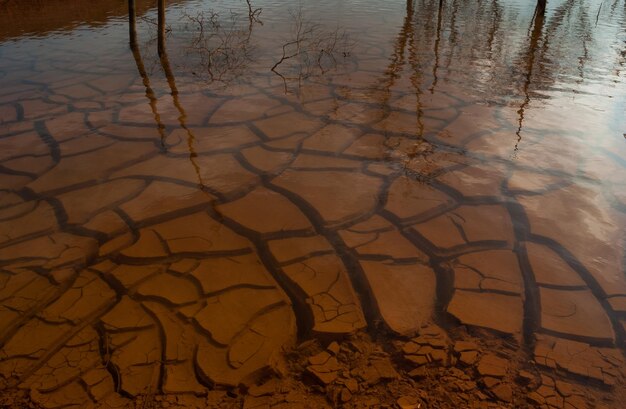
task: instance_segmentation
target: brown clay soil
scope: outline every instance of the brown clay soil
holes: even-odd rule
[[[341,408],[535,408],[616,408],[615,402],[625,398],[623,392],[613,393],[612,385],[605,385],[597,382],[590,385],[580,376],[567,375],[558,371],[547,371],[535,362],[526,360],[515,343],[507,343],[483,333],[471,334],[455,331],[453,337],[463,339],[454,341],[437,325],[427,325],[420,329],[420,335],[411,339],[373,339],[365,333],[358,333],[339,341],[332,341],[325,346],[317,340],[304,342],[276,359],[253,383],[232,388],[215,388],[203,394],[171,394],[153,393],[136,396],[131,400],[114,407],[135,408]],[[0,407],[8,409],[50,407],[35,403],[25,390],[5,390],[0,400]],[[616,357],[614,370],[623,375],[623,363]]]

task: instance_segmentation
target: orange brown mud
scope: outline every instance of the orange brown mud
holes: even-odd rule
[[[415,145],[404,133],[413,124],[394,111],[393,120],[367,103],[346,101],[336,111],[326,88],[318,87],[315,101],[300,104],[282,96],[280,84],[274,93],[243,89],[248,95],[230,99],[193,93],[182,97],[209,109],[188,119],[196,138],[196,168],[189,160],[187,133],[173,129],[161,147],[140,95],[121,91],[128,102],[110,103],[114,108],[62,113],[66,104],[32,100],[19,102],[24,118],[4,125],[3,168],[8,171],[2,205],[2,323],[0,359],[4,405],[11,408],[12,391],[43,407],[296,407],[393,407],[401,397],[409,408],[415,398],[425,407],[618,407],[624,396],[623,320],[623,285],[608,286],[592,261],[600,248],[610,255],[611,245],[559,232],[568,224],[550,227],[544,216],[560,201],[585,201],[575,190],[564,190],[558,179],[540,185],[527,183],[530,169],[511,171],[456,152],[446,137],[444,150],[431,141],[428,159],[390,160],[390,145]],[[446,131],[466,122],[459,100],[446,97],[436,109],[455,119],[432,121]],[[91,97],[84,84],[76,83],[62,90],[77,104]],[[138,80],[117,77],[89,81],[91,86],[112,87]],[[496,135],[501,124],[484,116],[483,125]],[[491,149],[480,136],[469,143]],[[58,107],[53,119],[45,117],[51,105]],[[322,110],[331,124],[318,120]],[[351,112],[374,110],[365,117]],[[27,143],[29,155],[20,150]]]
[[[0,91],[0,407],[89,408],[484,408],[623,408],[625,403],[626,278],[622,243],[626,224],[625,149],[608,155],[602,145],[591,151],[577,124],[536,122],[524,135],[524,148],[511,160],[518,118],[501,107],[478,104],[450,83],[438,83],[436,92],[422,93],[413,76],[403,72],[403,50],[415,35],[407,23],[389,62],[374,51],[348,72],[302,85],[296,94],[286,94],[280,78],[263,76],[223,89],[203,89],[187,84],[146,83],[145,70],[126,69],[134,60],[127,54],[114,61],[123,69],[99,68],[84,74],[55,66],[33,67],[1,77],[4,85],[25,74],[28,80]],[[89,56],[76,64],[90,68]]]

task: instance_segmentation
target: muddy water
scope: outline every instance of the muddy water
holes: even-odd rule
[[[626,327],[626,3],[622,1],[549,1],[545,13],[536,12],[533,1],[331,1],[296,3],[254,1],[251,18],[245,1],[168,1],[164,41],[158,40],[157,11],[152,1],[138,1],[136,30],[129,30],[126,1],[0,1],[0,388],[26,390],[34,402],[50,407],[124,406],[140,395],[206,396],[208,390],[255,383],[284,349],[311,338],[325,342],[362,331],[404,341],[437,325],[452,342],[471,337],[480,352],[468,357],[463,349],[451,347],[448,358],[468,372],[501,341],[514,346],[521,368],[548,376],[530,401],[530,389],[515,390],[513,401],[484,382],[484,399],[519,406],[544,403],[550,397],[583,408],[553,383],[562,379],[604,396],[609,407],[623,407]],[[420,352],[406,352],[416,366]]]

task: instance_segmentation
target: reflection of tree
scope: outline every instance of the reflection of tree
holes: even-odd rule
[[[158,53],[160,57],[165,51],[165,36],[166,32],[165,17],[165,0],[158,0]]]
[[[145,88],[145,93],[155,120],[156,126],[161,139],[161,146],[164,150],[165,142],[165,127],[161,120],[160,115],[157,109],[157,98],[151,86],[150,82],[137,41],[136,18],[135,0],[129,0],[129,24],[130,46],[138,71],[142,79],[143,84]]]
[[[619,78],[623,70],[626,65],[626,40],[622,40],[620,44],[616,49],[618,54],[616,66],[614,75]],[[624,2],[623,13],[621,19],[622,22],[626,22],[626,1]],[[615,0],[611,7],[611,15],[615,15],[615,9],[619,0]],[[626,23],[622,27],[622,35],[626,34]]]
[[[500,25],[501,19],[501,13],[500,6],[497,0],[492,0],[492,8],[493,20],[488,36],[488,50],[490,56],[494,53],[493,45]]]
[[[283,80],[285,92],[288,92],[288,81],[295,81],[300,86],[303,80],[315,74],[324,74],[329,70],[336,67],[339,58],[346,57],[350,54],[352,45],[345,31],[339,29],[331,30],[326,30],[322,25],[306,20],[301,10],[291,13],[293,25],[291,36],[282,46],[282,54],[270,70]]]
[[[190,161],[194,169],[198,179],[200,189],[204,190],[205,188],[199,166],[196,161],[197,154],[196,154],[194,146],[196,138],[192,131],[187,125],[186,121],[187,117],[186,113],[180,101],[178,87],[177,89],[175,78],[169,61],[165,39],[163,39],[163,43],[159,51],[159,58],[169,86],[174,105],[179,113],[178,120],[180,126],[187,132],[187,142]],[[163,18],[161,23],[163,27],[159,27],[161,31],[165,25],[165,18]]]
[[[406,13],[402,27],[396,39],[392,55],[390,58],[384,77],[381,82],[380,87],[383,92],[383,97],[381,101],[381,108],[387,112],[390,110],[389,103],[391,96],[391,91],[396,81],[400,76],[405,64],[405,51],[408,39],[412,36],[413,28],[412,20],[414,13],[414,0],[407,0],[406,7]]]
[[[189,157],[197,175],[201,190],[204,187],[199,167],[196,162],[196,154],[194,148],[195,136],[186,123],[187,116],[179,98],[179,92],[176,85],[175,77],[168,58],[167,51],[165,33],[165,6],[164,1],[159,0],[158,7],[159,18],[158,23],[159,38],[158,49],[161,66],[166,77],[174,104],[179,113],[178,121],[181,127],[187,132],[188,140]],[[142,78],[149,104],[153,113],[161,139],[161,147],[165,152],[167,149],[165,143],[165,126],[162,122],[157,109],[157,98],[150,84],[150,80],[145,68],[141,54],[137,43],[136,18],[134,6],[134,0],[129,0],[129,5],[130,45],[139,73]]]
[[[236,14],[231,13],[230,18],[224,21],[218,13],[211,11],[207,12],[201,11],[194,15],[184,12],[182,18],[185,24],[185,30],[191,34],[188,46],[184,47],[186,51],[186,62],[191,62],[191,73],[209,82],[219,82],[226,83],[238,77],[248,66],[252,58],[252,51],[251,38],[254,22],[261,23],[255,18],[259,14],[253,10],[254,15],[250,17],[250,24],[247,29],[241,29]]]
[[[545,13],[547,2],[547,0],[538,0],[537,3],[536,9],[536,13],[544,15]]]
[[[581,35],[582,39],[582,43],[583,53],[578,59],[579,60],[578,67],[580,79],[576,82],[582,83],[584,79],[585,73],[585,65],[589,58],[589,49],[588,45],[592,40],[592,29],[587,10],[581,9],[579,16],[579,27],[581,27],[582,31]]]
[[[544,39],[539,60],[542,63],[549,60],[549,54],[551,50],[551,45],[556,44],[559,40],[564,41],[568,40],[567,36],[559,36],[558,31],[563,25],[563,23],[569,21],[574,7],[577,2],[574,0],[568,0],[553,11],[552,16],[547,23],[545,33]],[[548,81],[552,81],[556,72],[553,70],[543,70],[541,73],[543,78],[549,80],[543,83],[548,85]],[[573,50],[565,49],[569,52],[568,54],[574,55]],[[545,64],[540,64],[539,68],[549,67]],[[590,30],[590,27],[586,27],[585,31]],[[579,38],[575,37],[577,44]],[[569,43],[565,47],[570,48]],[[557,47],[556,50],[560,49],[562,47]]]
[[[142,19],[157,30],[156,34],[158,54],[162,67],[166,67],[161,58],[165,53],[166,36],[171,35],[177,43],[179,49],[184,51],[184,58],[176,59],[178,68],[182,68],[188,73],[211,84],[224,85],[240,78],[253,61],[255,48],[251,39],[255,25],[264,25],[260,18],[262,8],[255,8],[250,0],[246,0],[248,10],[245,19],[248,24],[242,24],[242,15],[232,11],[227,16],[211,10],[202,10],[197,12],[181,11],[178,25],[165,26],[165,0],[158,0],[158,20]],[[349,56],[353,45],[345,31],[339,29],[329,30],[306,19],[301,12],[292,13],[293,37],[282,45],[282,55],[278,56],[270,70],[284,81],[285,91],[289,91],[288,82],[296,81],[298,89],[303,80],[313,75],[325,74],[330,70],[337,67],[340,59]],[[132,0],[129,0],[131,37],[136,37],[135,18],[132,12]]]
[[[544,2],[536,6],[524,47],[513,57],[513,61],[507,60],[512,45],[517,45],[512,34],[501,27],[505,22],[504,11],[497,0],[473,6],[454,0],[446,4],[442,1],[421,1],[417,9],[413,1],[409,0],[406,7],[407,13],[394,46],[384,77],[379,84],[383,90],[381,102],[383,109],[388,111],[393,87],[408,65],[411,69],[407,72],[415,98],[416,137],[423,137],[426,132],[423,121],[425,105],[423,91],[428,81],[432,79],[429,89],[432,95],[441,77],[440,70],[448,73],[455,70],[461,73],[449,79],[459,81],[461,88],[477,81],[485,81],[486,99],[507,99],[518,91],[522,98],[517,110],[518,117],[517,136],[521,140],[526,112],[535,96],[542,96],[537,91],[551,87],[560,77],[560,70],[578,69],[579,78],[584,77],[584,66],[589,57],[589,44],[593,39],[587,13],[584,9],[576,16],[577,22],[575,33],[569,26],[566,33],[561,34],[562,29],[573,15],[576,0],[567,0],[554,9],[548,22]],[[553,55],[563,49],[568,54],[564,57],[569,58],[580,49],[580,54],[576,55],[577,63],[564,67],[559,60],[553,61]],[[463,36],[460,32],[476,27],[480,31],[471,36]],[[552,41],[561,41],[564,45],[560,47],[550,47]],[[514,24],[518,18],[513,13],[508,24]],[[429,25],[432,19],[435,25],[432,30]],[[428,53],[432,56],[429,63]],[[442,54],[444,62],[441,66]]]
[[[443,9],[443,0],[439,0],[439,4],[437,14],[437,19],[436,38],[434,44],[434,53],[433,76],[433,82],[430,89],[431,94],[433,94],[438,81],[437,73],[439,66],[439,48],[441,40],[441,33]]]
[[[459,12],[459,5],[457,0],[452,0],[452,9],[450,17],[450,28],[449,49],[448,58],[447,62],[445,66],[446,70],[449,70],[451,63],[454,59],[454,52],[456,47],[458,43],[457,39],[458,35],[457,22],[457,16]]]
[[[250,0],[246,0],[248,7],[248,15],[250,27],[251,32],[251,28],[254,23],[258,23],[262,24],[262,23],[259,19],[259,17],[262,11],[262,8],[254,8]]]
[[[259,16],[262,9],[254,9],[248,0],[250,11],[246,18],[246,28],[242,28],[240,14],[232,11],[225,17],[221,14],[211,10],[203,10],[193,13],[184,10],[178,13],[178,18],[173,25],[166,24],[166,9],[165,0],[158,0],[157,20],[145,17],[141,20],[148,24],[151,30],[156,30],[156,34],[152,34],[149,44],[156,40],[159,59],[165,51],[167,36],[177,43],[177,49],[181,50],[184,58],[176,60],[178,68],[182,68],[189,74],[208,83],[227,84],[240,77],[251,61],[253,48],[251,40],[253,29],[256,24],[262,25]]]
[[[129,0],[128,3],[129,25],[129,34],[131,47],[136,44],[137,33],[136,32],[136,7],[135,0]]]
[[[518,140],[515,146],[516,152],[522,136],[524,116],[533,98],[546,98],[540,95],[537,91],[550,89],[558,79],[566,75],[570,78],[579,77],[576,82],[581,83],[585,77],[585,65],[589,58],[589,49],[588,44],[593,41],[593,29],[587,11],[587,6],[573,0],[567,0],[552,11],[550,19],[546,19],[546,9],[539,4],[536,8],[529,32],[528,47],[517,57],[515,67],[523,67],[521,91],[523,95],[523,100],[518,110],[518,128],[516,132]],[[578,24],[573,27],[568,24],[575,19]],[[580,47],[580,53],[576,52],[576,47]],[[577,9],[578,15],[573,15]],[[576,63],[571,59],[576,58]]]
[[[412,28],[414,24],[411,24],[411,30],[406,34],[409,34],[409,58],[408,58],[411,69],[410,81],[415,91],[416,101],[416,111],[417,115],[416,119],[417,125],[417,137],[421,139],[424,135],[424,130],[422,105],[421,101],[422,91],[421,87],[422,83],[422,67],[420,62],[418,45],[416,43],[415,32]]]
[[[530,36],[528,49],[523,58],[525,62],[525,76],[522,91],[524,95],[524,99],[517,112],[518,114],[518,127],[516,134],[518,139],[514,149],[515,153],[522,138],[521,134],[523,126],[524,116],[525,111],[531,101],[530,90],[538,45],[541,38],[544,24],[545,8],[545,3],[544,6],[537,5],[532,22],[532,28]]]
[[[420,36],[416,34],[415,7],[414,0],[407,0],[404,22],[396,39],[391,57],[383,76],[377,87],[382,91],[380,105],[385,114],[389,114],[391,110],[389,102],[392,96],[392,90],[396,82],[402,75],[408,62],[409,80],[415,95],[416,132],[414,141],[409,149],[402,154],[406,156],[404,164],[406,168],[414,158],[432,153],[432,145],[424,139],[425,129],[423,120],[422,87],[424,67],[420,55],[421,47],[419,43]],[[388,138],[385,143],[388,148],[397,149],[401,142],[394,143]],[[444,4],[439,0],[439,8],[440,14]],[[442,28],[438,23],[437,32]],[[434,64],[439,64],[436,56]],[[431,92],[435,89],[433,84]],[[442,17],[438,15],[438,20]]]

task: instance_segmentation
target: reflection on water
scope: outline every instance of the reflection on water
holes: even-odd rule
[[[94,27],[104,26],[111,18],[122,18],[127,15],[128,9],[126,0],[109,0],[94,2],[55,0],[1,0],[2,13],[0,15],[0,36],[1,40],[17,39],[28,36],[42,37],[55,32],[62,32],[72,30],[83,25]],[[137,10],[141,15],[152,7],[154,2],[150,0],[136,0]],[[169,4],[176,4],[172,0]]]
[[[305,389],[312,408],[330,400],[360,407],[374,394],[380,407],[410,393],[441,407],[470,407],[474,402],[491,401],[510,407],[547,404],[551,407],[623,407],[626,397],[624,351],[626,336],[626,86],[626,3],[622,0],[547,1],[498,0],[334,1],[285,4],[274,1],[72,1],[0,0],[0,389],[26,389],[31,400],[48,407],[145,405],[144,396],[167,395],[184,407],[222,405],[275,372],[296,383],[270,390],[272,397],[250,394],[274,404]],[[283,350],[310,339],[341,344],[301,362],[293,356],[320,352],[312,343],[295,351],[282,369]],[[213,389],[228,389],[232,396],[210,394]],[[407,378],[422,379],[406,390]],[[309,385],[322,383],[324,395]]]

